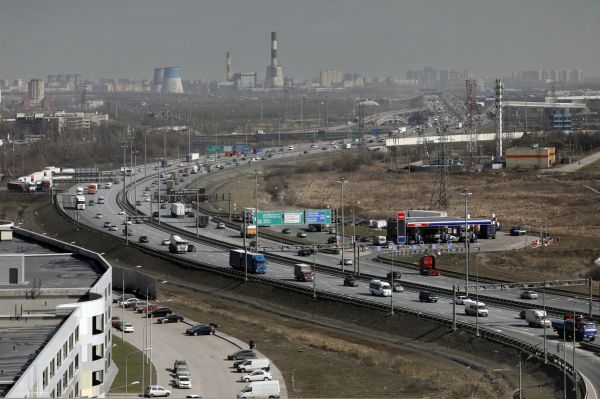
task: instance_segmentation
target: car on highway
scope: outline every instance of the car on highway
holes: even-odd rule
[[[344,279],[343,281],[343,285],[346,286],[353,287],[357,287],[359,284],[359,280],[355,277],[351,275],[347,275]]]
[[[241,376],[240,380],[244,382],[259,381],[265,381],[272,380],[272,376],[270,372],[263,370],[257,370],[253,372],[248,374],[246,374]]]
[[[113,224],[109,221],[105,221],[107,222],[104,222],[104,227],[107,228],[111,227],[112,225]]]
[[[89,206],[94,206],[95,204],[94,200],[89,200],[88,205]]]
[[[197,250],[194,244],[188,244],[187,252],[196,252]]]
[[[166,316],[158,319],[157,323],[161,324],[172,323],[180,322],[184,321],[184,317],[180,315],[176,314],[170,314]]]
[[[526,235],[527,233],[527,231],[519,226],[512,226],[509,233],[512,236],[517,236]]]
[[[161,245],[165,246],[169,246],[171,243],[170,239],[163,239],[161,243]]]
[[[533,300],[538,299],[538,295],[535,291],[527,290],[525,291],[523,291],[520,296],[521,299],[528,299]]]
[[[419,301],[422,302],[430,302],[428,303],[437,302],[438,300],[438,296],[433,293],[429,291],[421,291],[419,294]]]
[[[335,237],[329,237],[327,241],[328,244],[337,244],[338,242],[337,238]]]
[[[192,387],[191,379],[189,376],[183,375],[179,375],[176,377],[176,381],[175,383],[177,388],[184,389],[191,389]]]
[[[340,260],[339,265],[351,266],[353,263],[352,259],[346,258],[347,259]]]
[[[310,248],[302,248],[304,249],[299,249],[297,255],[299,256],[303,256],[303,257],[312,255],[314,253],[314,249]]]
[[[118,231],[118,227],[116,225],[112,225],[109,227],[109,231]]]
[[[100,219],[104,216],[103,215],[102,213],[96,213],[95,218]]]
[[[148,237],[145,235],[143,235],[139,237],[139,243],[148,243],[149,241]]]
[[[151,198],[147,196],[144,198],[145,203],[146,202],[151,202]]]
[[[244,349],[246,350],[241,350],[228,355],[226,360],[244,360],[250,358],[256,358],[257,355],[255,350],[250,349]]]
[[[164,386],[156,385],[150,385],[146,387],[144,392],[144,396],[149,397],[166,397],[170,396],[171,392],[163,387]]]
[[[211,335],[215,334],[215,330],[213,326],[209,325],[202,324],[198,324],[187,329],[186,332],[187,335],[192,335],[196,336],[201,335]]]
[[[387,273],[386,277],[388,281],[397,281],[401,280],[401,272],[397,271],[393,271]]]
[[[146,192],[150,191],[150,187],[148,186],[147,185],[144,189],[145,193]]]
[[[288,146],[287,150],[289,151],[294,150],[294,146],[290,145],[291,146]]]
[[[470,301],[471,299],[466,295],[457,295],[455,298],[455,303],[460,305],[464,304],[465,301]]]
[[[126,212],[123,210],[122,210],[118,212],[118,215],[126,215]]]
[[[225,229],[226,227],[224,222],[218,222],[216,228],[219,229]]]
[[[125,333],[132,333],[134,332],[134,328],[132,324],[133,323],[126,322],[121,324],[122,331]]]
[[[306,232],[299,231],[298,233],[297,231],[296,237],[299,238],[307,238],[307,236]]]
[[[282,230],[282,234],[291,234],[292,232],[293,231],[289,228],[285,228],[283,229]]]
[[[392,282],[391,284],[393,293],[394,292],[398,292],[399,293],[404,292],[404,289],[402,285],[398,282]]]

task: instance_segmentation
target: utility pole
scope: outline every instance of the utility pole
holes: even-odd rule
[[[340,184],[341,188],[341,202],[342,224],[342,248],[341,255],[342,253],[342,258],[341,263],[342,261],[341,269],[343,273],[344,271],[344,267],[345,259],[344,255],[345,245],[345,229],[344,206],[344,185],[348,183],[348,180],[344,178],[339,178],[341,179],[336,182]],[[336,233],[337,235],[337,230]]]
[[[465,202],[465,209],[464,207],[465,214],[464,219],[465,217],[465,291],[468,295],[469,283],[469,250],[468,227],[468,196],[473,194],[466,189],[464,189],[460,194],[464,196]]]

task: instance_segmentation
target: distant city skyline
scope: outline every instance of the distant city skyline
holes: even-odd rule
[[[80,73],[84,79],[115,78],[152,79],[154,66],[178,66],[183,68],[183,79],[222,79],[225,68],[225,51],[231,51],[232,72],[257,72],[261,82],[270,61],[270,31],[278,33],[279,63],[283,66],[284,74],[301,80],[318,79],[320,71],[330,69],[369,76],[405,78],[407,70],[419,70],[425,66],[458,71],[468,70],[478,76],[510,76],[513,70],[556,69],[582,69],[586,76],[600,76],[600,4],[591,0],[581,0],[575,5],[556,0],[506,0],[502,2],[487,0],[428,0],[403,4],[395,0],[377,0],[373,3],[356,0],[305,0],[301,2],[288,0],[205,0],[201,2],[190,0],[102,0],[59,0],[51,1],[24,0],[4,3],[0,17],[0,33],[3,37],[0,61],[0,79],[46,78],[50,74]]]

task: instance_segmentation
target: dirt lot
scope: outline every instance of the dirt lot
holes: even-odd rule
[[[213,275],[187,270],[124,246],[113,239],[98,240],[97,235],[84,230],[75,231],[74,226],[56,215],[47,197],[10,194],[1,196],[2,205],[0,218],[23,221],[24,227],[103,252],[112,264],[130,266],[144,263],[144,270],[174,282],[191,283],[202,289],[195,291],[169,285],[161,294],[164,299],[170,299],[175,309],[196,320],[217,322],[220,329],[243,340],[254,339],[264,353],[275,361],[282,370],[292,397],[410,397],[457,398],[510,397],[517,380],[515,365],[517,351],[481,341],[462,333],[449,333],[445,328],[425,324],[397,315],[393,317],[359,308],[321,301],[316,302],[275,290],[244,284]],[[530,361],[525,372],[526,398],[554,398],[555,383],[540,365]],[[476,366],[509,370],[501,373],[474,371]]]

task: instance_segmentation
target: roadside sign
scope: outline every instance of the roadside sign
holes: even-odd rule
[[[305,224],[327,224],[331,223],[331,210],[327,209],[322,210],[305,210]]]
[[[287,210],[283,212],[283,224],[304,224],[304,211],[300,210],[288,211]]]
[[[222,150],[222,146],[220,145],[207,145],[207,153],[210,154],[214,154],[223,152]]]
[[[405,220],[406,218],[406,213],[404,212],[397,212],[397,220]]]
[[[397,238],[397,243],[400,244],[406,244],[406,236],[402,236],[398,235]]]
[[[263,226],[278,225],[283,224],[283,216],[282,211],[259,211],[257,217],[257,221],[259,226]]]

